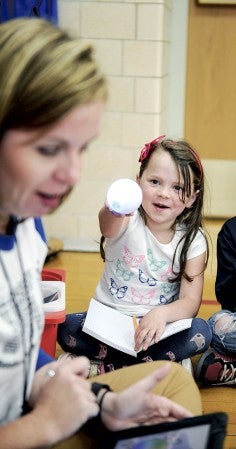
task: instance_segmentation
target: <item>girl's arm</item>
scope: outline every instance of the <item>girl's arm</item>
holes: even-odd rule
[[[201,304],[202,298],[203,287],[204,277],[204,270],[206,254],[205,252],[198,256],[187,261],[186,268],[186,273],[194,279],[191,283],[184,278],[182,278],[180,287],[179,298],[178,300],[172,303],[165,306],[167,309],[166,314],[167,318],[167,322],[171,322],[175,321],[179,319],[188,318],[192,318],[196,316],[199,310]]]
[[[110,238],[117,237],[121,232],[124,229],[128,226],[129,219],[130,215],[123,215],[115,214],[109,210],[105,205],[99,212],[99,223],[101,232],[104,237]]]
[[[135,349],[139,349],[142,345],[143,350],[146,350],[149,346],[153,338],[156,344],[157,343],[165,329],[166,324],[181,319],[188,318],[192,318],[196,316],[201,305],[204,276],[204,271],[206,253],[204,253],[187,261],[186,267],[186,271],[189,276],[193,278],[192,282],[187,281],[185,278],[182,278],[178,300],[166,305],[159,305],[145,315],[140,322],[135,334]]]

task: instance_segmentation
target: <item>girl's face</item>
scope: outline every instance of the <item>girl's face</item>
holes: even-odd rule
[[[81,155],[90,142],[98,133],[100,129],[101,119],[104,106],[102,102],[81,105],[72,110],[68,115],[51,128],[39,133],[39,130],[10,130],[6,132],[0,145],[0,217],[7,218],[10,214],[22,217],[33,216],[38,216],[49,213],[59,206],[63,198],[80,180],[81,164]]]
[[[159,151],[154,151],[150,158],[149,162],[141,177],[137,179],[143,193],[143,197],[142,206],[146,213],[147,223],[149,226],[154,223],[164,225],[169,229],[175,221],[176,217],[180,215],[186,207],[191,207],[195,200],[196,196],[193,190],[190,197],[186,197],[184,203],[182,200],[182,191],[184,184],[182,176],[180,176],[176,166],[169,153],[163,150],[157,150]],[[191,177],[193,180],[193,175],[191,172]]]

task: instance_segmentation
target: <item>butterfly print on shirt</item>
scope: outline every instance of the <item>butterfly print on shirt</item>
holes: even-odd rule
[[[144,294],[140,293],[140,291],[132,287],[131,288],[131,292],[132,294],[131,299],[133,303],[140,304],[150,304],[151,300],[154,296],[155,294],[155,290],[153,290],[149,292]]]
[[[170,266],[164,273],[159,275],[161,281],[163,282],[168,281],[168,280],[172,273],[172,270]]]
[[[147,277],[141,269],[139,269],[139,281],[142,283],[146,283],[150,286],[156,286],[157,279],[156,281],[156,279],[151,277]]]
[[[147,252],[147,254],[148,264],[151,271],[158,271],[162,269],[167,263],[167,262],[163,260],[157,261],[159,260],[155,259],[151,250],[152,249],[148,249]]]
[[[173,297],[167,299],[164,295],[161,294],[160,297],[160,304],[168,304],[174,302],[174,301]]]
[[[124,247],[122,259],[123,262],[130,267],[134,268],[138,267],[145,257],[144,255],[133,255],[126,245]]]
[[[116,297],[117,299],[121,299],[124,298],[125,295],[128,288],[128,286],[123,286],[119,287],[116,283],[113,278],[110,278],[110,285],[109,289],[112,295]]]
[[[116,263],[116,273],[117,277],[123,277],[121,278],[125,281],[129,281],[133,275],[134,274],[130,271],[123,268],[121,261],[118,259]]]
[[[171,293],[176,294],[178,292],[179,292],[180,283],[178,282],[179,283],[175,283],[165,282],[167,283],[162,283],[161,286],[162,289],[165,294]]]

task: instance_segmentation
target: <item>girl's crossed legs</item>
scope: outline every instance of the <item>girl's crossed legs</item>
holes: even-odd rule
[[[87,313],[76,313],[67,315],[65,322],[59,325],[58,330],[58,342],[64,351],[77,355],[85,355],[92,361],[102,362],[104,371],[107,372],[127,366],[143,362],[147,362],[157,360],[169,360],[178,362],[182,360],[204,352],[206,351],[210,344],[212,336],[211,330],[209,324],[205,321],[199,318],[193,318],[191,328],[178,333],[149,347],[148,350],[139,352],[137,358],[124,353],[113,348],[88,335],[82,331],[83,324]]]

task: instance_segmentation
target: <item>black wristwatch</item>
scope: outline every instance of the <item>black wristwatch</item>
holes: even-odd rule
[[[101,410],[102,403],[105,396],[107,392],[111,391],[111,389],[108,384],[92,383],[92,387],[91,388],[93,392],[97,397],[97,402]],[[100,396],[99,394],[101,390],[104,390],[102,394]]]
[[[81,429],[82,431],[83,432],[91,437],[97,438],[97,437],[102,435],[108,431],[104,426],[101,420],[101,405],[105,395],[107,392],[112,391],[109,385],[94,382],[91,384],[91,388],[94,394],[98,397],[99,393],[101,390],[105,390],[98,400],[98,404],[100,408],[100,410],[99,414],[95,417],[88,420]]]
[[[111,388],[108,386],[110,385],[104,384],[93,382],[91,386],[91,388],[93,392],[97,397],[99,393],[102,389],[108,390],[106,391],[111,391]]]

